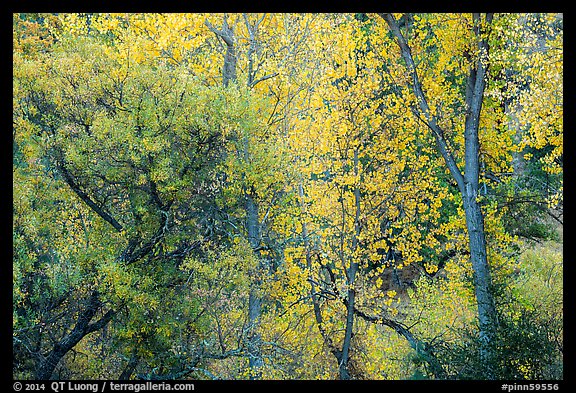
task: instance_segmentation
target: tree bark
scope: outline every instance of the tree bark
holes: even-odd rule
[[[258,370],[263,366],[263,361],[260,349],[261,343],[261,337],[257,330],[261,314],[262,300],[259,291],[261,281],[259,276],[263,269],[259,256],[258,249],[260,242],[259,208],[252,193],[246,193],[245,198],[246,224],[249,242],[259,262],[258,262],[249,294],[249,307],[248,311],[249,327],[248,346],[249,362],[249,366],[252,371],[251,379],[258,379],[262,376]]]
[[[478,45],[479,53],[477,61],[471,66],[466,91],[465,144],[465,171],[464,175],[465,189],[462,196],[468,234],[471,259],[474,275],[474,284],[477,303],[480,329],[481,349],[480,355],[486,367],[486,375],[488,379],[492,379],[493,375],[490,346],[494,339],[497,320],[495,305],[492,293],[492,285],[487,255],[483,215],[478,200],[480,166],[479,159],[480,155],[479,132],[480,117],[487,75],[489,47],[485,38],[480,38],[481,28],[481,14],[473,14],[475,34],[478,38]],[[493,14],[486,14],[486,22],[491,23]]]

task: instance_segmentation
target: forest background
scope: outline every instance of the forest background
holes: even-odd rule
[[[13,378],[23,379],[563,379],[563,14],[153,14],[13,14]]]

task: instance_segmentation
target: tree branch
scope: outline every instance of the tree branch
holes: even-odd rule
[[[478,40],[478,52],[477,59],[473,66],[471,67],[467,82],[466,91],[465,138],[465,154],[466,158],[464,175],[467,183],[470,182],[477,184],[479,180],[479,158],[478,154],[479,148],[478,129],[479,131],[480,115],[483,101],[488,65],[489,46],[487,40],[482,37],[481,20],[480,14],[475,13],[473,16],[474,25],[473,30]],[[491,24],[492,18],[492,14],[486,14],[486,22]]]
[[[457,183],[460,191],[464,191],[464,178],[446,142],[443,129],[438,125],[436,117],[432,115],[420,81],[418,77],[416,66],[413,59],[410,48],[405,38],[400,30],[398,23],[392,14],[386,13],[381,13],[380,16],[385,20],[394,36],[399,47],[403,58],[405,62],[412,80],[412,88],[418,102],[418,110],[424,117],[425,123],[431,130],[436,140],[438,149],[445,161],[450,172]]]
[[[278,72],[274,72],[274,73],[266,75],[260,78],[255,81],[251,82],[249,86],[251,88],[255,86],[257,84],[268,79],[270,79],[279,75],[279,73]]]
[[[107,222],[111,225],[119,232],[121,232],[123,228],[121,224],[116,220],[107,212],[101,207],[96,204],[79,186],[76,182],[73,177],[65,166],[61,159],[57,159],[57,163],[56,164],[57,168],[62,175],[65,181],[81,200],[82,200],[96,213]]]

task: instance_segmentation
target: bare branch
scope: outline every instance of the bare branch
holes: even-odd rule
[[[266,75],[252,82],[249,87],[253,87],[257,84],[268,79],[270,79],[279,75],[279,73],[278,72],[274,72],[274,73]]]

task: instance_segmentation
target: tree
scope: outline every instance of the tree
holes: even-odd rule
[[[39,166],[56,184],[64,184],[86,208],[91,223],[86,230],[86,250],[72,251],[68,258],[87,258],[87,276],[80,282],[87,292],[85,305],[80,308],[78,319],[40,362],[36,374],[37,378],[48,379],[59,362],[80,340],[105,325],[120,312],[136,314],[156,296],[150,278],[164,270],[167,275],[160,281],[170,288],[182,280],[178,267],[186,257],[215,232],[211,218],[217,212],[213,201],[218,189],[216,169],[221,155],[222,140],[229,126],[224,118],[226,110],[215,109],[226,102],[220,90],[204,87],[180,69],[168,66],[158,68],[128,62],[118,50],[116,59],[104,54],[113,49],[91,38],[67,40],[63,38],[43,63],[19,58],[15,62],[15,78],[21,110],[15,111],[15,141],[33,167]],[[89,240],[91,225],[97,225],[96,239]],[[214,112],[199,111],[209,103]],[[110,309],[98,317],[106,302]],[[103,243],[97,239],[103,236],[111,240]],[[130,322],[145,323],[140,318]],[[66,296],[79,296],[70,291]],[[158,295],[165,289],[157,287]]]
[[[293,147],[302,175],[298,185],[301,209],[301,241],[289,250],[291,259],[303,261],[301,267],[309,276],[309,293],[300,299],[311,299],[315,321],[325,343],[338,363],[340,379],[360,378],[361,365],[353,366],[352,346],[360,345],[360,339],[352,340],[358,317],[368,322],[384,325],[403,337],[416,352],[425,353],[438,374],[442,374],[441,368],[425,344],[393,317],[399,312],[392,305],[397,288],[387,272],[422,262],[423,241],[436,241],[441,231],[429,230],[426,238],[419,233],[425,227],[430,229],[437,223],[440,198],[432,203],[434,193],[438,192],[438,186],[419,175],[428,168],[429,153],[422,141],[406,123],[410,122],[399,105],[394,105],[395,95],[385,91],[378,71],[375,51],[371,47],[370,25],[350,20],[348,14],[332,21],[336,27],[330,29],[335,44],[322,64],[324,76],[316,90],[322,94],[312,94],[312,111],[300,127],[308,131],[295,134]],[[425,269],[433,269],[433,265],[427,262]]]
[[[495,304],[492,293],[490,272],[487,257],[484,229],[484,219],[478,200],[479,195],[480,161],[479,127],[489,62],[489,45],[486,35],[493,18],[493,14],[486,14],[483,22],[480,14],[473,14],[473,30],[476,46],[469,49],[477,51],[471,59],[469,73],[466,81],[465,100],[466,107],[464,132],[465,146],[464,169],[462,173],[445,138],[445,131],[439,124],[437,116],[432,112],[420,81],[410,46],[402,33],[395,17],[391,14],[380,15],[387,23],[399,47],[410,76],[410,85],[418,104],[413,110],[415,115],[429,127],[435,138],[438,149],[458,186],[463,202],[469,239],[470,255],[474,271],[476,298],[478,306],[478,314],[482,339],[485,343],[484,356],[487,361],[485,366],[490,367],[490,355],[487,349],[493,339],[497,325]],[[491,377],[492,371],[487,369],[487,376]],[[463,52],[462,56],[472,56]]]

